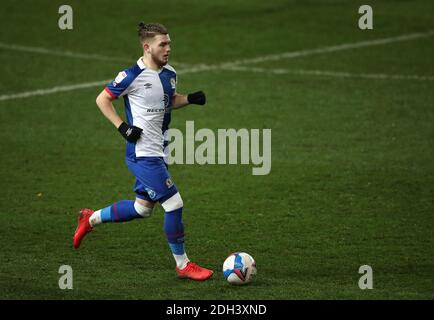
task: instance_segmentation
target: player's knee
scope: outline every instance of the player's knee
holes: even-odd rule
[[[170,198],[165,201],[161,204],[165,211],[166,212],[170,212],[178,209],[183,207],[183,201],[181,197],[179,192],[178,192],[175,194]]]
[[[151,216],[153,211],[153,208],[150,208],[145,206],[137,201],[135,201],[134,204],[134,208],[137,213],[141,216],[145,218]]]

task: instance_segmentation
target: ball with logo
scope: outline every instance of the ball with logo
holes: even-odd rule
[[[227,257],[223,264],[223,274],[226,280],[230,283],[236,285],[241,285],[249,283],[252,281],[257,272],[256,265],[255,261],[252,256],[244,252],[237,252],[233,253]]]

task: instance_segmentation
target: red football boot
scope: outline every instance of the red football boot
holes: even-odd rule
[[[82,208],[79,214],[78,221],[78,225],[73,238],[73,245],[76,249],[79,247],[82,240],[87,233],[91,232],[93,228],[91,226],[89,222],[89,219],[94,212],[94,211],[91,210],[86,208]]]
[[[187,266],[183,269],[176,268],[177,273],[179,278],[188,278],[201,281],[205,280],[209,278],[213,275],[213,271],[202,267],[192,262],[188,262]]]

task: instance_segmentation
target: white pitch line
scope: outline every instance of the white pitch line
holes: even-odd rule
[[[427,81],[434,81],[434,76],[405,75],[391,74],[366,74],[354,73],[342,72],[323,70],[301,70],[279,69],[273,69],[250,67],[232,66],[221,69],[223,70],[234,71],[253,72],[260,73],[283,74],[305,75],[322,76],[342,78],[361,78],[368,79],[391,80],[404,80]]]
[[[29,52],[33,53],[50,55],[70,57],[74,58],[89,59],[107,61],[121,61],[123,62],[132,61],[135,59],[131,59],[116,57],[110,57],[102,55],[97,54],[77,53],[79,52],[63,51],[54,50],[38,47],[34,47],[11,44],[0,42],[0,48],[2,49],[18,51]]]
[[[291,74],[300,75],[323,76],[342,78],[356,78],[388,80],[404,80],[427,81],[434,81],[434,76],[403,75],[375,74],[356,74],[344,72],[340,72],[321,70],[298,70],[276,69],[241,67],[234,66],[230,67],[218,69],[220,70],[268,73],[277,74]],[[34,96],[51,94],[56,93],[101,86],[111,81],[112,79],[108,80],[72,85],[60,86],[47,89],[43,89],[15,94],[5,95],[0,96],[0,101],[23,98]]]
[[[359,48],[382,45],[386,44],[419,39],[434,36],[434,30],[430,30],[430,31],[422,33],[415,33],[393,37],[362,41],[353,43],[350,43],[332,46],[323,47],[315,49],[310,49],[290,52],[286,52],[279,54],[268,55],[260,57],[248,59],[236,60],[232,62],[220,65],[224,67],[232,65],[236,65],[258,63],[294,58],[299,57],[303,57],[313,55],[340,51]]]
[[[386,38],[358,42],[305,50],[289,52],[264,56],[250,59],[236,60],[231,62],[212,65],[200,64],[190,68],[178,70],[180,74],[192,73],[213,70],[223,70],[227,68],[235,67],[244,64],[260,63],[263,62],[280,60],[319,54],[334,52],[351,49],[373,46],[430,37],[434,35],[434,30],[423,33],[416,33]],[[92,87],[104,83],[104,81],[98,81],[96,82],[56,87],[52,88],[7,95],[0,95],[0,101],[28,97],[38,95],[43,95]],[[53,52],[69,55],[69,52],[52,51],[41,48],[32,48],[40,50],[40,53],[54,54]],[[84,54],[84,56],[91,57],[89,56],[95,57],[95,55]]]
[[[415,33],[411,34],[365,41],[318,48],[296,51],[286,52],[279,54],[266,55],[260,57],[238,60],[230,62],[212,65],[202,64],[195,65],[191,68],[182,71],[185,73],[193,73],[205,71],[209,71],[229,68],[233,66],[237,66],[245,64],[250,64],[281,60],[307,56],[347,50],[358,48],[381,45],[398,42],[407,41],[434,36],[434,30],[423,33]]]
[[[111,78],[110,80],[100,81],[91,82],[72,85],[58,86],[52,88],[30,91],[14,94],[4,95],[0,96],[0,101],[8,100],[12,99],[25,98],[33,96],[52,94],[55,93],[75,90],[101,86],[113,80]]]
[[[109,61],[113,61],[129,63],[133,64],[135,60],[134,58],[131,59],[123,57],[114,57],[97,54],[79,53],[80,52],[64,51],[55,50],[39,47],[35,47],[4,43],[5,42],[0,42],[0,49],[10,50],[17,51],[28,52],[40,54],[69,57],[74,58],[94,60]],[[171,62],[183,67],[188,67],[191,65],[183,63]]]

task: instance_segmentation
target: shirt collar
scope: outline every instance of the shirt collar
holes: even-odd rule
[[[142,57],[140,57],[137,62],[137,64],[140,68],[142,70],[146,68],[146,67],[143,62]]]

